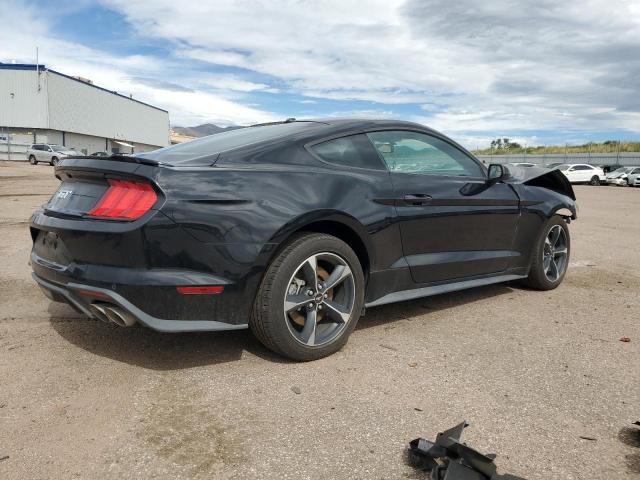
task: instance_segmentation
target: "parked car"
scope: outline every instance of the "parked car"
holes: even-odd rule
[[[105,151],[98,151],[93,153],[89,156],[96,157],[110,157],[111,155],[109,152]]]
[[[640,167],[635,167],[621,167],[614,171],[607,174],[606,177],[606,181],[607,185],[627,186],[630,184],[628,178],[629,174],[635,171],[640,172]]]
[[[568,178],[571,183],[587,183],[591,185],[598,185],[602,182],[606,182],[606,176],[602,169],[588,164],[563,164],[557,168]]]
[[[627,182],[629,186],[640,186],[640,167],[635,167],[632,171],[628,173],[627,178]]]
[[[535,167],[539,166],[533,163],[523,162],[519,162],[517,163],[509,163],[508,165],[518,166],[523,167]]]
[[[56,165],[61,160],[70,156],[77,156],[81,154],[69,147],[53,144],[45,144],[41,143],[39,144],[31,144],[27,150],[27,158],[32,165],[36,165],[40,162],[48,163],[51,165]]]
[[[313,360],[340,350],[368,307],[518,279],[539,290],[555,289],[563,280],[570,256],[569,221],[576,218],[575,196],[569,181],[558,171],[496,165],[486,167],[464,148],[442,134],[418,124],[388,120],[327,120],[319,121],[287,121],[224,132],[147,153],[101,159],[89,157],[67,159],[54,170],[62,185],[45,206],[34,213],[29,222],[33,246],[30,258],[35,280],[50,298],[69,303],[88,316],[128,327],[137,322],[163,332],[230,330],[249,328],[269,349],[296,360]]]
[[[602,169],[605,174],[611,173],[612,172],[622,167],[622,165],[618,164],[603,164],[597,166]]]

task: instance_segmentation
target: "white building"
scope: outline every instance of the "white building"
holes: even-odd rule
[[[85,154],[90,154],[99,151],[126,153],[148,151],[169,145],[169,119],[167,111],[95,85],[89,80],[71,77],[46,68],[42,65],[0,63],[0,159],[26,160],[24,152],[29,143],[47,143],[67,146]]]

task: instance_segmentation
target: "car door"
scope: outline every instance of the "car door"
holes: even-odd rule
[[[443,138],[420,132],[404,130],[373,131],[367,134],[388,168],[395,193],[395,203],[400,225],[403,253],[414,281],[418,284],[447,281],[501,272],[509,267],[512,257],[519,254],[512,249],[519,214],[519,198],[509,185],[499,182],[489,186],[484,168],[468,154]]]
[[[571,183],[579,182],[580,173],[578,169],[577,171],[577,166],[573,166],[562,172],[567,176],[567,177]]]
[[[48,145],[44,145],[44,151],[43,156],[45,161],[50,162],[51,162],[51,160],[54,155],[53,149]]]
[[[580,169],[582,181],[586,182],[590,181],[592,176],[597,175],[597,174],[594,168],[588,165],[582,165]]]
[[[41,144],[34,144],[32,148],[32,152],[31,152],[35,157],[37,162],[38,161],[43,161],[42,154],[42,148],[43,148]]]
[[[577,181],[584,182],[589,182],[594,175],[597,175],[597,173],[593,167],[588,165],[580,165],[576,167],[578,172],[579,172],[579,180]]]

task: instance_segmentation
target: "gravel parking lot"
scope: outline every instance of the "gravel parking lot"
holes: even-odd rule
[[[469,444],[483,451],[497,453],[500,471],[532,479],[636,479],[640,472],[640,448],[631,423],[640,419],[640,220],[640,189],[576,186],[581,218],[571,224],[572,258],[565,284],[553,292],[536,292],[509,285],[493,286],[370,309],[343,350],[330,358],[306,364],[289,363],[271,354],[246,332],[162,335],[140,327],[123,329],[81,317],[69,307],[49,302],[32,281],[27,263],[31,244],[27,221],[31,212],[54,192],[58,185],[50,166],[0,162],[0,422],[0,479],[95,478],[205,478],[380,479],[427,478],[404,463],[407,442],[420,435],[429,438],[465,418],[472,424],[464,435]]]

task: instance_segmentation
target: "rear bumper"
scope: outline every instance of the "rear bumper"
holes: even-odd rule
[[[234,324],[216,320],[204,320],[189,318],[159,318],[146,312],[119,293],[115,289],[123,289],[121,285],[113,285],[114,289],[98,286],[71,279],[64,283],[53,280],[39,275],[43,270],[51,277],[53,272],[36,264],[32,253],[33,278],[47,296],[52,300],[65,302],[89,317],[99,319],[89,307],[92,303],[109,304],[123,309],[140,323],[154,330],[164,332],[215,331],[246,329],[249,325],[245,323]],[[152,290],[158,290],[157,295],[166,295],[166,287],[158,285],[145,285],[144,287],[138,286],[137,289]],[[55,280],[61,280],[65,277],[60,276]],[[187,296],[190,297],[204,297],[199,295]],[[190,298],[183,301],[195,301]],[[205,302],[211,299],[199,299]],[[175,277],[180,278],[179,273]]]

